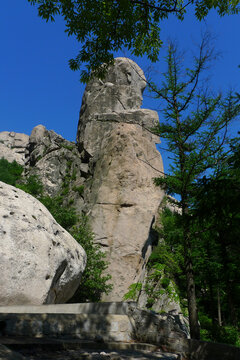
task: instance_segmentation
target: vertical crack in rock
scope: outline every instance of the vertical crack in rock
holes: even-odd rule
[[[64,259],[59,265],[52,280],[48,295],[48,296],[45,302],[46,304],[57,303],[57,296],[59,285],[60,279],[67,267],[67,263],[68,264],[66,259]]]

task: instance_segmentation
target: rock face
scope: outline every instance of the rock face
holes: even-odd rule
[[[25,149],[25,176],[36,174],[43,183],[45,194],[52,196],[61,195],[64,199],[65,205],[70,204],[75,207],[78,212],[89,215],[96,241],[107,254],[109,265],[107,272],[111,274],[114,287],[111,294],[102,300],[116,301],[121,300],[131,284],[143,280],[145,271],[145,266],[156,238],[153,227],[158,208],[164,195],[162,190],[154,185],[153,178],[160,176],[163,172],[163,166],[161,157],[155,145],[160,139],[149,131],[158,124],[158,114],[154,111],[140,108],[142,103],[142,93],[146,85],[145,77],[142,70],[132,60],[125,58],[116,58],[104,80],[93,79],[88,83],[83,97],[77,133],[77,144],[69,142],[53,131],[47,130],[44,126],[40,125],[34,128]]]
[[[81,156],[75,143],[67,141],[60,135],[51,130],[47,130],[43,125],[37,125],[32,131],[26,151],[26,175],[32,175],[36,174],[43,185],[45,193],[50,196],[54,196],[59,195],[62,191],[66,194],[70,189],[72,187],[82,185],[85,179],[82,169],[83,168]],[[81,207],[81,203],[79,203],[77,207]]]
[[[81,275],[85,267],[86,261],[86,254],[82,248],[54,219],[45,207],[36,199],[21,190],[1,182],[0,183],[0,216],[1,220],[0,231],[0,271],[1,275],[0,282],[0,305],[28,304],[40,305],[38,304],[64,303],[73,295],[80,282]]]
[[[86,87],[83,97],[80,113],[80,119],[77,132],[77,142],[84,145],[84,149],[89,150],[87,145],[88,139],[88,135],[94,132],[96,136],[96,129],[91,130],[91,126],[95,124],[96,116],[104,114],[112,113],[112,116],[117,115],[122,112],[134,109],[139,109],[142,103],[142,93],[146,85],[145,77],[142,70],[136,63],[129,59],[125,58],[116,58],[115,61],[114,66],[111,66],[104,80],[94,79],[91,80]],[[105,138],[107,134],[103,132],[97,138]],[[108,121],[108,119],[100,118],[99,121]],[[94,152],[98,152],[96,148]],[[129,115],[127,120],[130,120]],[[92,156],[92,151],[89,152]]]
[[[81,109],[78,130],[77,139],[80,149],[84,149],[90,156],[90,167],[92,171],[92,176],[86,183],[85,201],[91,220],[96,242],[101,245],[108,255],[109,266],[108,271],[112,276],[114,288],[111,294],[105,299],[113,301],[120,300],[127,291],[130,284],[138,281],[141,277],[154,240],[154,234],[152,227],[159,205],[164,195],[163,191],[153,184],[153,178],[161,175],[163,171],[163,166],[160,154],[156,149],[155,145],[160,139],[148,130],[158,124],[158,117],[156,112],[150,110],[140,109],[142,98],[142,92],[145,86],[143,71],[131,60],[124,58],[117,58],[114,65],[110,70],[104,82],[96,79],[91,81],[86,88]]]
[[[27,145],[29,141],[29,136],[24,134],[4,131],[5,132],[0,132],[0,158],[3,157],[6,159],[10,162],[14,161],[14,160],[20,164],[20,165],[24,165],[25,161],[25,153]]]

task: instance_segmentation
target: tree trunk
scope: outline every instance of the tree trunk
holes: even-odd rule
[[[193,270],[191,258],[190,258],[189,255],[185,256],[185,267],[186,269],[187,287],[188,309],[189,315],[190,335],[192,339],[200,339],[200,329],[198,319],[198,315],[196,299],[195,288],[195,284]],[[186,249],[185,253],[189,254],[189,249]]]
[[[231,264],[231,260],[229,258],[228,249],[228,245],[227,236],[226,232],[222,231],[220,235],[221,235],[221,252],[223,267],[223,273],[226,289],[228,304],[228,314],[232,325],[237,326],[237,316],[235,306],[233,299],[233,291],[232,287],[233,287],[231,276],[230,278],[229,264]]]
[[[217,288],[217,292],[218,308],[218,322],[219,326],[222,326],[221,309],[220,293],[219,288]]]
[[[197,304],[196,300],[195,283],[194,277],[192,260],[191,251],[191,242],[190,237],[191,237],[187,218],[188,216],[188,208],[185,201],[185,197],[182,195],[182,208],[184,239],[184,247],[185,267],[187,283],[187,291],[188,307],[189,317],[190,335],[192,339],[200,340],[200,328],[198,318]]]

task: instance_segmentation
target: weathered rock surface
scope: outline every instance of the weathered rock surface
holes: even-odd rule
[[[109,68],[104,80],[96,79],[97,78],[91,80],[86,87],[83,97],[80,113],[80,119],[77,134],[77,142],[82,144],[86,140],[85,131],[85,127],[89,124],[92,115],[108,113],[117,113],[133,109],[139,109],[142,103],[142,93],[146,85],[145,77],[141,68],[133,61],[127,58],[115,58],[115,64]]]
[[[25,161],[25,153],[27,145],[29,140],[29,136],[21,133],[19,133],[3,131],[4,132],[0,132],[0,158],[4,157],[6,159],[10,162],[14,161],[14,160],[20,164],[20,165],[24,165]]]
[[[34,128],[25,149],[25,176],[37,174],[43,184],[45,194],[52,196],[61,195],[64,199],[64,204],[72,204],[79,213],[83,212],[89,215],[95,235],[96,242],[102,246],[102,250],[107,253],[109,264],[107,272],[112,274],[113,292],[103,300],[121,300],[123,296],[128,290],[129,285],[143,279],[147,260],[156,237],[153,228],[154,223],[164,192],[153,184],[153,178],[162,175],[163,167],[161,157],[155,145],[160,139],[149,130],[158,124],[158,114],[154,111],[140,108],[142,101],[142,93],[146,85],[145,77],[142,70],[132,61],[126,58],[117,58],[104,80],[93,79],[88,83],[83,97],[77,133],[77,144],[67,141],[53,131],[47,130],[42,124]]]
[[[0,305],[28,304],[35,304],[64,303],[73,295],[80,282],[81,275],[85,267],[86,261],[86,254],[82,248],[54,219],[45,207],[36,199],[21,190],[1,182],[0,183],[0,216],[1,220],[0,231],[0,271],[1,275],[0,282]]]
[[[91,220],[96,242],[101,245],[108,255],[109,266],[108,271],[112,276],[114,287],[113,291],[106,299],[113,301],[120,300],[127,291],[129,286],[140,278],[150,252],[154,238],[152,228],[157,211],[164,194],[162,190],[153,185],[153,178],[161,175],[163,171],[163,166],[160,154],[156,149],[155,145],[160,139],[148,130],[158,124],[158,117],[156,112],[150,110],[140,109],[142,98],[142,92],[145,86],[143,71],[131,60],[124,58],[118,58],[103,83],[96,79],[91,81],[86,88],[81,109],[77,138],[80,148],[85,149],[90,156],[90,167],[92,171],[92,176],[86,183],[85,200]]]
[[[38,125],[32,130],[26,152],[26,175],[32,175],[36,174],[38,176],[44,187],[44,191],[47,195],[54,196],[58,195],[65,190],[65,194],[71,190],[71,187],[82,185],[85,179],[83,174],[81,162],[82,164],[81,156],[75,143],[67,141],[60,135],[51,130],[47,130],[43,125]],[[79,207],[82,202],[80,200]]]
[[[174,315],[182,313],[182,310],[180,304],[180,300],[178,295],[176,291],[176,284],[171,280],[168,285],[166,290],[162,285],[162,280],[165,276],[163,274],[158,276],[159,280],[156,282],[156,276],[152,277],[155,270],[147,267],[146,271],[140,280],[142,284],[141,290],[139,291],[137,299],[138,299],[138,306],[141,308],[150,308],[158,313],[168,313]],[[160,293],[162,295],[155,296]],[[149,304],[149,298],[151,302]]]

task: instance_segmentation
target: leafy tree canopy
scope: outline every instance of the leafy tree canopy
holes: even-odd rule
[[[239,0],[225,1],[227,0],[166,0],[107,0],[103,1],[95,0],[27,0],[32,4],[38,6],[38,15],[47,21],[53,21],[57,15],[62,15],[66,23],[66,32],[69,36],[73,34],[82,46],[77,56],[69,61],[71,70],[77,70],[81,68],[82,63],[86,63],[86,70],[82,71],[80,79],[84,82],[88,80],[91,70],[97,71],[98,76],[103,76],[107,65],[103,68],[102,64],[110,64],[113,60],[113,52],[126,48],[131,51],[134,55],[139,56],[146,54],[150,60],[154,62],[158,59],[158,55],[161,44],[159,22],[172,14],[182,21],[187,10],[194,5],[196,18],[200,20],[204,18],[212,8],[216,9],[220,16],[239,12]]]

